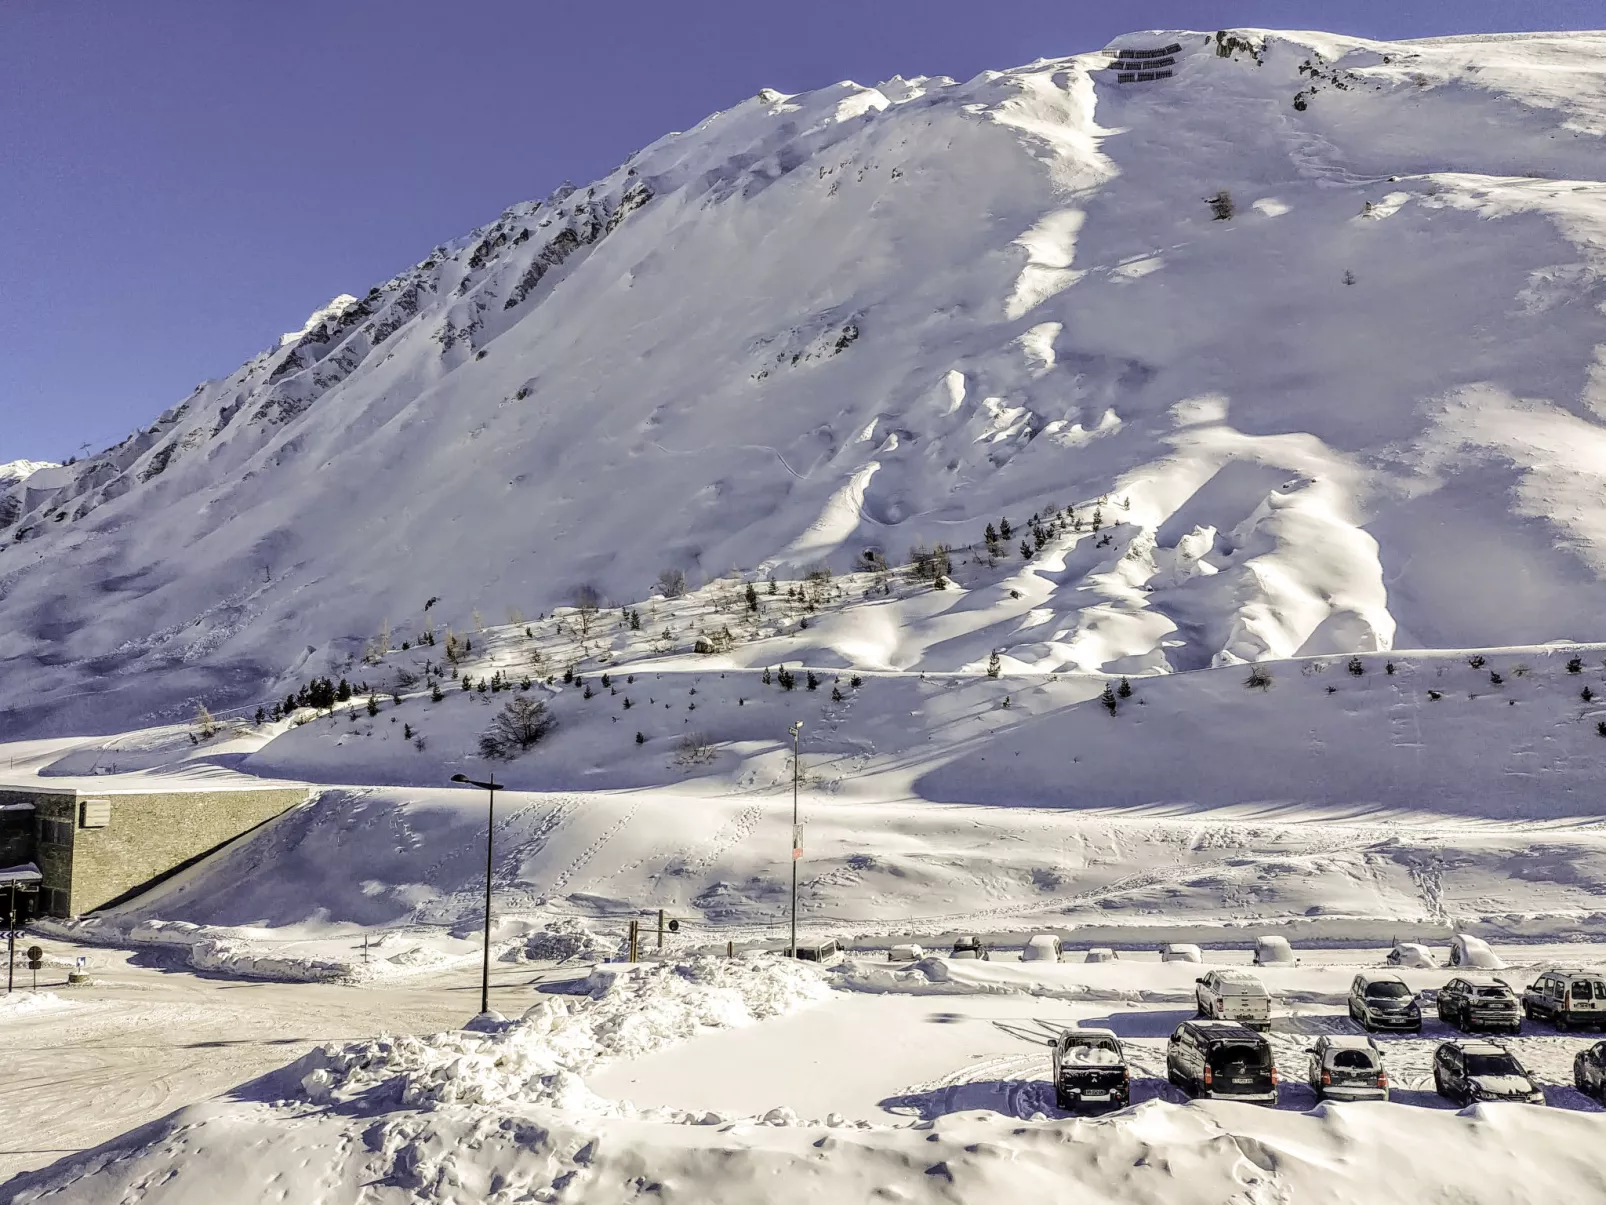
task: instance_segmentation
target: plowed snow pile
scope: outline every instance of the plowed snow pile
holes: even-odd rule
[[[404,1108],[456,1103],[495,1105],[559,1105],[572,1110],[634,1113],[634,1109],[602,1101],[587,1091],[579,1077],[600,1061],[637,1056],[690,1037],[700,1029],[746,1025],[823,1000],[830,991],[814,968],[773,957],[734,960],[705,957],[682,962],[597,968],[586,982],[589,995],[571,1000],[560,995],[538,1003],[505,1029],[489,1035],[456,1031],[424,1037],[387,1038],[314,1050],[292,1068],[309,1100],[347,1105],[383,1087]]]

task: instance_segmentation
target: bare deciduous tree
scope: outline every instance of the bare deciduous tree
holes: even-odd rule
[[[483,757],[498,759],[511,759],[536,744],[551,731],[555,724],[555,719],[547,710],[544,702],[520,695],[509,701],[493,719],[491,724],[479,739],[479,748]]]
[[[677,598],[683,596],[687,590],[687,581],[685,573],[681,569],[670,567],[660,571],[656,583],[665,598]]]

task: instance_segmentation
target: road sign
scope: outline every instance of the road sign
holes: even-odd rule
[[[670,919],[667,924],[668,930],[672,933],[678,932],[680,928],[680,923],[678,919]]]
[[[30,969],[35,970],[40,969],[42,965],[43,951],[41,947],[36,945],[30,947],[26,952],[28,960],[28,965]]]

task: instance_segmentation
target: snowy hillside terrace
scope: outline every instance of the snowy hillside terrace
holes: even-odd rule
[[[1597,639],[1606,597],[1606,512],[1602,508],[1601,246],[1606,244],[1602,35],[1566,34],[1388,44],[1317,33],[1158,31],[964,82],[920,77],[786,95],[769,90],[647,147],[600,181],[517,206],[381,284],[323,307],[289,337],[105,453],[0,484],[0,665],[15,688],[0,727],[17,735],[115,731],[256,702],[312,677],[339,677],[384,620],[414,635],[424,598],[443,596],[433,616],[469,630],[471,611],[549,613],[589,582],[607,600],[639,600],[661,566],[709,581],[740,565],[758,582],[824,562],[841,575],[870,547],[901,563],[908,548],[976,544],[986,523],[1125,499],[1104,533],[1055,537],[1001,598],[958,567],[961,587],[915,640],[871,630],[857,669],[959,670],[990,655],[1047,672],[1159,673],[1236,660]],[[1119,68],[1169,58],[1174,77],[1121,84]],[[881,617],[919,623],[913,602]]]

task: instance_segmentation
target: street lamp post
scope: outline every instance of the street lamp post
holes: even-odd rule
[[[499,784],[495,784],[493,773],[488,781],[473,780],[460,773],[452,776],[451,781],[487,789],[489,800],[487,826],[484,921],[484,944],[482,968],[481,1014],[488,1013],[489,954],[491,935],[491,901],[493,862],[493,829],[495,792],[504,788]]]
[[[798,865],[802,853],[799,828],[798,795],[800,771],[799,752],[799,738],[804,723],[800,720],[793,723],[790,729],[794,747],[792,848],[791,929],[789,956],[795,959],[797,955],[797,895]]]

